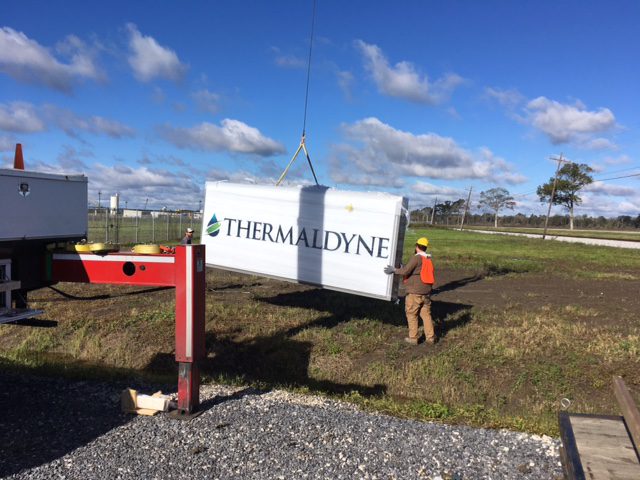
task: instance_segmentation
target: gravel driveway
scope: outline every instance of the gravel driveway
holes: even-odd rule
[[[550,438],[499,430],[489,430],[414,421],[362,412],[354,406],[317,397],[296,395],[280,391],[262,392],[254,390],[212,385],[201,387],[204,414],[190,421],[178,421],[163,415],[152,417],[131,416],[120,413],[118,399],[123,383],[73,382],[62,379],[14,375],[0,372],[0,443],[0,476],[15,479],[255,479],[325,478],[330,479],[407,479],[420,478],[443,479],[551,479],[560,477],[558,441]],[[148,394],[154,390],[150,386],[133,385]]]
[[[624,240],[602,239],[596,238],[576,237],[546,234],[547,235],[545,240],[551,240],[563,242],[587,244],[590,245],[605,246],[619,248],[640,249],[640,242]],[[534,234],[513,232],[467,229],[467,231],[478,233],[501,235],[517,236],[542,239],[542,234]]]

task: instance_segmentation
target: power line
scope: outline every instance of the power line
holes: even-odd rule
[[[601,173],[595,176],[605,175],[608,175],[616,173],[618,173],[631,170],[639,169],[640,167],[640,166],[633,166],[635,167],[631,167],[623,169],[610,171]]]
[[[595,180],[591,183],[605,182],[606,181],[621,179],[635,177],[640,176],[640,173],[635,173],[629,175],[614,177],[599,180]]]
[[[595,180],[592,183],[604,182],[614,180],[635,177],[640,176],[640,173],[633,173],[633,174],[621,176],[606,178]],[[513,197],[522,197],[536,193],[537,193],[537,188],[536,190],[522,193],[512,194]],[[639,166],[612,172],[608,172],[608,174],[626,171],[640,168]]]

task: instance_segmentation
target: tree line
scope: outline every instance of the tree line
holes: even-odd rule
[[[577,226],[581,228],[640,228],[640,213],[635,217],[624,215],[613,218],[584,216],[575,216],[574,209],[582,203],[582,199],[578,194],[583,187],[593,182],[592,173],[593,169],[587,165],[568,162],[558,169],[556,175],[538,187],[536,192],[541,203],[549,203],[563,207],[567,210],[567,215],[554,215],[549,217],[549,227],[568,227],[572,230]],[[499,223],[505,226],[540,227],[545,223],[546,215],[525,215],[521,213],[504,215],[505,210],[513,210],[516,205],[515,199],[506,188],[497,187],[481,192],[477,207],[485,213],[467,213],[465,223],[476,225],[488,225],[492,223],[497,228]],[[460,223],[465,207],[471,212],[473,205],[466,205],[466,201],[461,198],[454,201],[444,201],[433,206],[411,211],[411,221],[447,225],[455,225]]]

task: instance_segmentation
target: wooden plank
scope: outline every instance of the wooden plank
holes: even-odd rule
[[[585,480],[585,476],[584,472],[578,451],[570,417],[567,412],[561,411],[558,416],[560,431],[564,453],[561,458],[567,479],[570,480]]]
[[[636,448],[640,448],[640,413],[630,393],[623,380],[620,376],[614,376],[614,392],[632,439]]]
[[[594,480],[610,479],[631,480],[640,478],[640,464],[622,417],[599,418],[582,415],[577,416],[569,415],[571,426],[574,436],[577,449],[586,478]]]

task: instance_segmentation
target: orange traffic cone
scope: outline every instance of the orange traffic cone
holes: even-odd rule
[[[24,163],[22,150],[22,146],[19,142],[16,146],[14,160],[14,169],[24,170]]]

